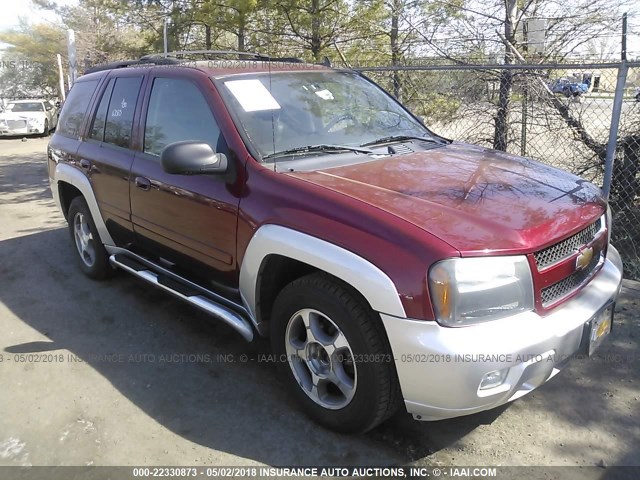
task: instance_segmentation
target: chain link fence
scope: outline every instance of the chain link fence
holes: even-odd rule
[[[612,121],[616,116],[614,106],[617,97],[622,99],[618,125],[617,145],[610,188],[610,203],[614,217],[612,241],[624,256],[626,277],[640,280],[640,99],[637,89],[640,85],[640,65],[630,63],[625,81],[618,82],[620,68],[619,64],[526,65],[494,66],[460,65],[431,65],[391,67],[355,67],[398,98],[416,114],[424,118],[427,125],[435,132],[450,139],[477,144],[532,158],[576,174],[602,186],[605,181],[605,168]]]

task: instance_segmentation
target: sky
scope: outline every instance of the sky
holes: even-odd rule
[[[17,26],[22,18],[26,20],[30,23],[51,22],[55,22],[56,16],[50,12],[46,12],[33,6],[30,0],[0,0],[0,11],[3,15],[0,15],[0,30],[5,30]],[[65,5],[77,3],[77,0],[62,0],[57,3]],[[5,43],[0,42],[0,50],[7,46]]]
[[[32,6],[31,0],[0,0],[0,12],[2,12],[2,16],[0,16],[0,31],[17,25],[20,17],[24,17],[31,23],[36,23],[39,21],[55,21],[56,16]],[[77,4],[77,0],[57,0],[57,3],[63,5]]]
[[[0,11],[3,15],[0,15],[0,31],[17,26],[21,17],[25,19],[30,23],[51,22],[56,22],[56,16],[50,12],[43,11],[33,6],[31,0],[0,0]],[[68,5],[77,4],[77,0],[56,0],[59,5]],[[0,43],[1,50],[5,44]]]

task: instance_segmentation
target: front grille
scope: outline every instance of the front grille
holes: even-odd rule
[[[8,119],[7,124],[10,129],[20,129],[25,128],[27,123],[26,120],[9,120]]]
[[[542,304],[545,308],[571,293],[586,281],[597,266],[601,258],[601,254],[598,252],[584,269],[575,272],[564,279],[552,285],[541,290],[541,300]]]
[[[534,255],[535,261],[539,271],[566,258],[578,251],[583,246],[593,240],[600,229],[601,229],[601,218],[586,228],[565,240],[537,252]]]

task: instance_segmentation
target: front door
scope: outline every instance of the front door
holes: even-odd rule
[[[179,141],[192,140],[206,142],[217,152],[227,154],[230,163],[234,162],[211,108],[199,86],[190,79],[174,76],[168,71],[151,77],[150,92],[143,108],[144,136],[142,150],[135,155],[130,177],[130,191],[132,218],[137,242],[142,249],[190,271],[199,278],[229,287],[236,286],[235,272],[236,234],[239,197],[229,185],[228,177],[213,175],[178,175],[165,173],[160,162],[160,153],[166,145]]]

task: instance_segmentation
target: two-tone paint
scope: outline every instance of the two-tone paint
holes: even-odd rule
[[[545,310],[538,302],[536,311],[520,317],[462,329],[444,328],[435,322],[426,278],[429,267],[441,259],[464,256],[524,254],[528,256],[579,231],[604,214],[606,206],[596,187],[574,176],[531,161],[474,146],[455,143],[426,151],[394,156],[349,166],[297,172],[281,173],[255,159],[227,109],[213,77],[247,72],[243,70],[175,67],[131,68],[88,74],[79,81],[99,81],[78,139],[55,134],[49,147],[49,169],[53,191],[64,210],[66,184],[74,187],[86,198],[104,244],[134,252],[175,266],[195,281],[243,306],[259,333],[267,332],[268,319],[260,308],[260,280],[270,273],[263,268],[270,255],[279,255],[325,271],[350,284],[380,314],[394,354],[477,351],[478,345],[499,351],[539,350],[540,344],[565,353],[575,348],[578,329],[619,293],[621,266],[614,249],[607,250],[606,229],[593,246],[609,256],[587,288]],[[153,78],[174,76],[194,82],[206,99],[226,141],[231,173],[223,177],[171,175],[163,172],[157,159],[142,152],[144,125]],[[471,375],[451,364],[433,374],[427,367],[396,363],[407,410],[426,419],[444,418],[492,407],[513,399],[525,384],[535,388],[553,375],[539,375],[535,385],[514,379],[512,391],[490,397],[478,395],[477,386],[462,386],[458,383],[485,373],[482,366]],[[89,124],[108,79],[122,75],[143,77],[129,150],[87,140]],[[566,274],[575,257],[544,273],[533,271],[536,291]],[[443,398],[427,385],[446,377],[458,379]],[[536,319],[540,327],[530,344],[513,329],[521,326],[532,333]],[[444,406],[448,395],[459,395],[450,409]],[[556,327],[550,328],[555,318],[569,318]],[[595,295],[594,288],[606,293]]]

